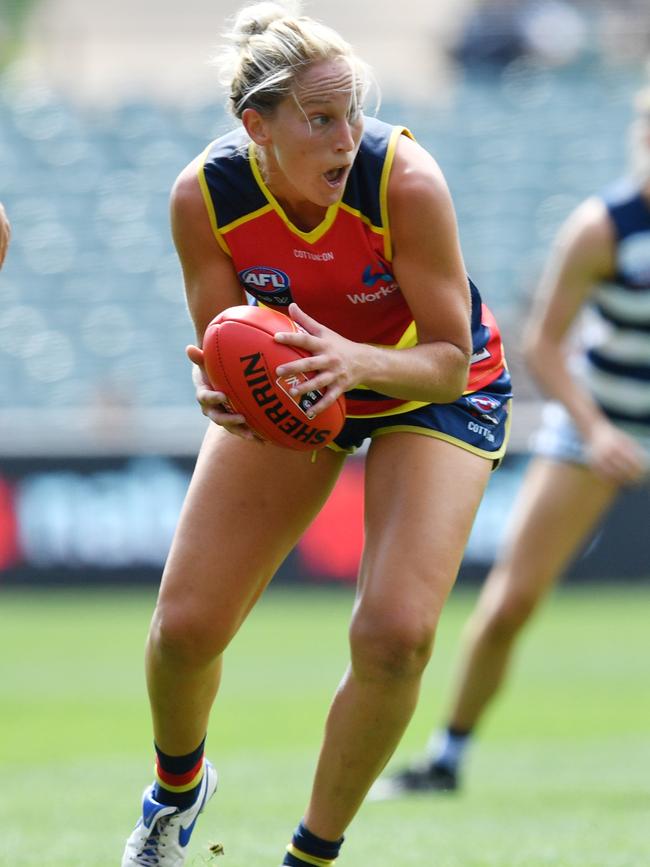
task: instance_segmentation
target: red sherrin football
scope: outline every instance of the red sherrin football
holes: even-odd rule
[[[224,392],[233,411],[242,414],[250,427],[264,439],[293,450],[312,450],[322,448],[338,435],[345,421],[345,400],[343,396],[322,413],[310,419],[306,413],[322,395],[322,391],[314,390],[296,398],[290,394],[291,378],[277,376],[275,370],[279,365],[309,355],[303,349],[278,343],[273,339],[277,332],[300,331],[299,326],[285,314],[269,308],[242,305],[225,309],[210,322],[202,339],[206,372],[214,389]],[[299,374],[301,380],[310,378],[310,374]]]

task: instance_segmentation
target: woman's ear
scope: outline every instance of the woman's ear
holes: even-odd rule
[[[246,108],[242,115],[242,122],[249,136],[254,143],[261,146],[266,145],[270,139],[270,133],[267,119],[256,110],[251,108]]]

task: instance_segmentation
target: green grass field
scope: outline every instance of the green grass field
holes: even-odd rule
[[[650,793],[649,589],[593,587],[559,592],[538,617],[522,643],[509,687],[486,720],[470,760],[463,793],[456,796],[421,796],[402,802],[367,803],[350,829],[339,864],[354,867],[638,867],[650,863],[650,839],[647,829]],[[119,864],[124,839],[137,817],[140,791],[152,776],[150,732],[142,669],[142,649],[154,596],[151,592],[5,592],[0,595],[0,864],[15,867],[108,867]],[[305,804],[328,702],[346,662],[346,626],[352,602],[351,591],[290,591],[279,588],[268,592],[230,648],[220,700],[213,715],[208,752],[220,771],[221,787],[196,830],[188,863],[196,867],[275,867]],[[440,714],[453,666],[459,631],[474,599],[473,591],[455,592],[446,610],[418,711],[395,758],[394,767],[419,752]],[[210,862],[208,844],[222,841],[226,856]]]

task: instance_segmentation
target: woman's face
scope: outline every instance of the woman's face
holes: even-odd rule
[[[284,199],[295,205],[305,201],[324,207],[334,204],[341,198],[353,162],[359,146],[363,130],[363,116],[354,96],[355,80],[349,65],[342,57],[316,62],[306,69],[296,81],[293,94],[285,98],[270,117],[258,117],[260,137],[252,136],[263,151],[263,168],[267,184],[277,198]]]

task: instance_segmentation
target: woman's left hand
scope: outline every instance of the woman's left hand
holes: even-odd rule
[[[299,308],[298,304],[292,303],[288,309],[288,314],[303,330],[297,332],[278,332],[275,336],[275,340],[280,343],[298,347],[310,353],[308,357],[280,365],[276,370],[276,375],[285,377],[301,373],[314,374],[307,380],[296,383],[292,390],[297,397],[314,389],[324,392],[324,396],[312,407],[315,415],[332,405],[340,395],[359,384],[363,380],[364,356],[370,347],[347,339],[313,319]]]

